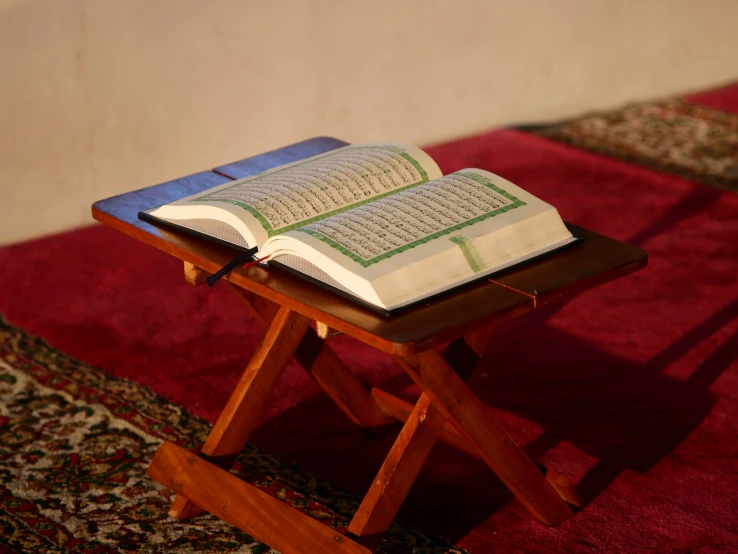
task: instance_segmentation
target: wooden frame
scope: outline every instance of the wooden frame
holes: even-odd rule
[[[531,461],[466,384],[497,326],[504,321],[644,267],[648,257],[642,250],[570,225],[583,243],[516,270],[388,319],[283,271],[258,267],[234,270],[224,278],[245,307],[267,326],[265,337],[244,371],[225,408],[199,453],[188,452],[170,443],[162,444],[149,468],[148,475],[177,494],[169,513],[178,520],[193,517],[205,509],[285,554],[350,553],[373,553],[400,507],[437,439],[484,461],[539,521],[554,526],[570,517],[582,502],[574,486],[563,476]],[[344,536],[228,473],[254,426],[271,390],[293,357],[304,368],[350,420],[363,427],[382,427],[397,421],[405,423]],[[199,174],[96,203],[93,207],[94,218],[183,260],[186,282],[198,285],[233,257],[229,249],[140,221],[138,212],[237,178],[346,145],[337,139],[317,138]],[[327,340],[336,333],[345,333],[370,346],[394,355],[398,362],[423,392],[414,405],[376,388],[366,389],[331,349]],[[436,348],[448,342],[442,354]]]
[[[461,338],[450,343],[442,357],[434,348],[412,357],[396,357],[399,363],[424,391],[414,406],[380,389],[366,390],[310,326],[309,319],[287,308],[234,288],[234,292],[269,328],[199,454],[188,452],[168,442],[161,446],[149,468],[148,475],[177,494],[169,514],[178,519],[193,517],[205,509],[284,553],[371,552],[379,545],[437,439],[441,438],[449,444],[484,460],[538,520],[553,526],[573,515],[572,506],[579,507],[582,501],[566,478],[533,463],[463,382],[470,377],[485,346],[472,338]],[[274,385],[293,356],[354,423],[369,427],[383,425],[397,420],[405,423],[349,526],[346,538],[228,473],[245,443]],[[193,269],[185,267],[185,278],[189,281]],[[483,330],[487,341],[493,333]],[[290,537],[285,536],[285,528],[290,528]]]

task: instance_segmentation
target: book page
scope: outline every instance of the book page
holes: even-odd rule
[[[447,176],[421,186],[406,190],[299,228],[295,232],[304,233],[320,240],[364,267],[368,267],[435,239],[526,205],[525,201],[498,187],[489,179],[476,172],[462,171]]]
[[[191,197],[177,204],[225,204],[232,213],[234,206],[256,218],[268,238],[366,203],[427,182],[442,175],[437,166],[423,151],[409,145],[391,144],[350,146],[215,188],[207,193]]]
[[[568,244],[574,239],[555,208],[503,178],[483,170],[467,169],[306,225],[271,239],[264,245],[262,255],[271,255],[270,262],[284,265],[382,308],[393,309],[433,295]]]

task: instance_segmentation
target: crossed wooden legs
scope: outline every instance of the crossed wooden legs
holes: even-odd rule
[[[568,504],[580,505],[576,492],[564,477],[535,465],[490,414],[465,383],[472,371],[491,331],[485,330],[453,342],[442,356],[432,349],[411,358],[397,358],[400,364],[424,391],[414,407],[382,391],[365,389],[309,325],[310,321],[303,316],[265,300],[237,291],[242,300],[269,326],[265,338],[255,353],[199,455],[188,452],[170,443],[162,445],[149,468],[148,475],[178,494],[169,513],[181,519],[206,510],[286,554],[372,552],[395,516],[432,447],[438,438],[484,460],[536,518],[550,525],[556,525],[573,514]],[[347,537],[338,533],[228,473],[254,426],[271,390],[293,356],[316,380],[349,418],[364,426],[384,425],[393,419],[405,420],[405,424],[349,527]]]
[[[405,424],[347,530],[366,546],[375,547],[389,527],[438,437],[459,449],[477,457],[481,457],[537,519],[549,525],[556,525],[573,515],[569,505],[580,506],[581,500],[575,489],[565,477],[534,464],[506,432],[465,384],[476,366],[482,351],[493,330],[489,329],[480,332],[484,340],[479,342],[480,334],[453,341],[442,356],[434,350],[423,352],[414,359],[397,358],[398,362],[424,391],[414,407],[377,388],[372,393],[391,415]],[[447,420],[454,425],[448,427]]]
[[[281,312],[279,306],[265,299],[251,294],[236,287],[231,288],[239,298],[269,329],[259,349],[250,362],[233,394],[201,451],[201,455],[222,469],[230,470],[247,439],[272,389],[293,356],[302,367],[311,374],[324,391],[353,422],[364,427],[376,427],[392,423],[393,419],[384,412],[370,393],[312,328],[308,327],[310,321],[292,312],[291,317],[297,321],[299,332],[288,336],[276,330],[288,323],[276,318]],[[178,494],[169,511],[169,515],[177,519],[186,519],[203,512],[195,503]],[[222,429],[240,427],[238,441],[221,444],[220,436]],[[249,413],[242,414],[250,418],[248,422],[236,423],[232,421],[240,405],[249,405]],[[274,345],[276,352],[282,354],[265,367],[261,366]],[[265,374],[256,381],[256,372]]]

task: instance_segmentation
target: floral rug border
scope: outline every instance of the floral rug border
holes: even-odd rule
[[[738,193],[738,113],[726,112],[676,99],[656,102],[637,103],[614,110],[593,113],[568,121],[552,125],[523,127],[523,130],[545,138],[656,170],[669,172],[693,180]]]
[[[186,448],[194,448],[204,441],[210,429],[209,424],[140,384],[113,376],[58,351],[42,340],[10,324],[0,315],[0,386],[15,384],[28,377],[21,391],[23,409],[34,405],[35,414],[59,408],[61,416],[51,422],[78,420],[94,413],[98,419],[91,428],[124,433],[146,445],[146,456],[127,460],[127,471],[140,471],[136,486],[126,489],[132,496],[144,486],[155,505],[136,508],[133,537],[151,536],[160,542],[144,544],[115,543],[116,530],[98,531],[100,513],[95,522],[84,521],[82,508],[72,519],[66,513],[64,525],[54,519],[59,513],[58,499],[24,497],[13,492],[18,490],[18,454],[0,445],[0,543],[22,552],[186,552],[217,552],[234,551],[260,554],[274,551],[209,514],[181,523],[165,516],[170,494],[143,475],[151,454],[161,441],[169,441]],[[239,457],[240,477],[342,532],[361,501],[350,493],[248,444]],[[466,554],[441,538],[395,523],[387,534],[382,550],[390,545],[411,552],[435,554]],[[17,415],[0,413],[0,433],[21,433],[33,426],[33,416],[19,422]],[[24,453],[31,465],[50,453],[38,452],[34,455],[32,448]],[[77,485],[94,489],[95,484],[82,480]],[[101,489],[95,498],[99,503],[108,494]],[[26,488],[34,484],[32,476],[24,476]],[[91,528],[83,532],[75,532],[85,525]],[[125,458],[127,452],[116,452],[116,456]],[[6,413],[12,406],[0,405]],[[74,458],[71,453],[58,459]],[[70,519],[80,520],[70,526]]]

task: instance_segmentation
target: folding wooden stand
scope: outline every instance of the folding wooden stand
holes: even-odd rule
[[[490,414],[466,384],[498,324],[543,305],[644,267],[648,256],[642,250],[573,226],[572,231],[583,239],[582,244],[388,319],[281,270],[256,267],[234,271],[226,278],[237,297],[268,327],[265,336],[199,454],[190,452],[168,442],[160,446],[147,474],[177,494],[169,514],[182,520],[206,510],[285,554],[372,553],[393,519],[437,439],[483,460],[539,521],[552,526],[565,521],[582,502],[573,486],[565,477],[533,462]],[[397,420],[405,423],[344,536],[229,473],[255,424],[277,380],[293,357],[315,380],[351,421],[368,428],[382,426]],[[205,275],[217,271],[233,254],[228,249],[142,222],[136,216],[138,212],[225,182],[344,145],[335,139],[314,139],[227,166],[96,203],[92,214],[99,220],[185,261],[185,278],[193,284],[201,284]],[[414,406],[379,389],[366,389],[331,349],[327,339],[334,330],[347,334],[370,346],[394,355],[397,361],[423,392]]]

